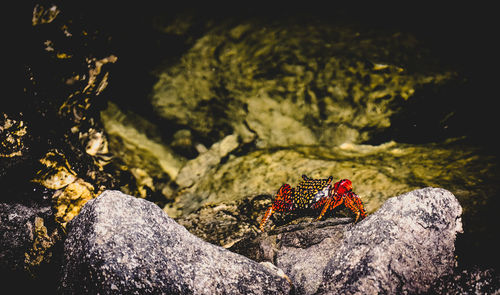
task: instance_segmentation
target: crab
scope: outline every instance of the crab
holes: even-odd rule
[[[333,176],[326,179],[313,179],[302,174],[303,181],[295,188],[291,188],[290,184],[284,184],[278,189],[273,204],[266,210],[265,214],[260,223],[260,230],[263,231],[265,224],[274,212],[290,212],[298,210],[308,210],[321,211],[316,220],[320,220],[329,209],[331,211],[343,203],[348,208],[356,215],[355,219],[355,223],[361,218],[365,218],[366,214],[361,199],[352,190],[352,183],[349,179],[344,179],[332,184]]]

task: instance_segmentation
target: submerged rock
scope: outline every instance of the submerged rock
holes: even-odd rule
[[[386,33],[347,26],[333,25],[312,21],[306,25],[293,22],[261,22],[244,19],[237,22],[226,22],[214,26],[195,41],[175,64],[170,63],[161,72],[153,91],[152,103],[158,115],[179,125],[186,126],[212,141],[217,141],[230,134],[238,134],[244,143],[255,139],[258,147],[276,147],[323,144],[332,146],[347,142],[360,142],[371,138],[373,131],[390,127],[390,116],[396,111],[394,106],[413,96],[416,91],[425,87],[439,87],[456,77],[455,73],[447,70],[430,70],[433,62],[425,58],[428,54],[411,34],[400,32]]]
[[[88,202],[77,217],[68,224],[68,235],[64,245],[64,261],[62,269],[61,290],[64,294],[83,293],[136,293],[147,294],[151,293],[182,294],[288,294],[291,288],[286,278],[258,263],[222,248],[210,244],[194,236],[170,218],[158,207],[152,203],[126,195],[117,191],[106,191],[97,198]]]

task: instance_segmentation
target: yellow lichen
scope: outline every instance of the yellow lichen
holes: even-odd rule
[[[56,213],[55,214],[55,220],[65,228],[67,223],[73,219],[78,214],[85,203],[95,197],[94,191],[94,187],[90,184],[86,182],[81,179],[79,179],[74,182],[70,184],[63,190],[59,190],[53,195],[52,199]]]
[[[100,94],[107,87],[108,83],[109,73],[107,72],[102,73],[102,67],[108,63],[115,63],[118,59],[114,54],[99,60],[95,58],[87,59],[88,68],[89,68],[87,85],[83,89],[79,89],[69,95],[65,102],[59,107],[59,114],[64,115],[71,115],[77,121],[84,119],[85,111],[89,109],[91,105],[91,98]],[[58,57],[59,58],[66,58],[64,56]]]
[[[58,230],[56,229],[49,235],[46,227],[44,224],[44,219],[37,216],[34,221],[34,226],[28,223],[30,230],[30,234],[33,241],[32,247],[28,249],[25,253],[24,268],[33,276],[35,276],[35,272],[37,267],[44,262],[48,262],[52,256],[52,252],[50,250],[56,242],[58,240],[59,234]]]
[[[39,160],[44,167],[37,172],[36,176],[33,180],[33,182],[37,182],[50,189],[60,189],[75,181],[77,177],[76,176],[76,172],[74,172],[63,154],[62,154],[57,151],[49,151],[43,158]]]
[[[0,157],[8,158],[22,155],[22,151],[24,148],[24,144],[23,139],[27,132],[27,127],[24,122],[8,118],[4,113],[3,124],[0,124]]]
[[[46,8],[42,5],[37,4],[34,8],[32,18],[32,25],[35,26],[37,25],[51,23],[57,16],[60,12],[56,5],[52,5],[51,7],[47,8]]]
[[[72,58],[72,55],[70,54],[64,53],[60,52],[62,53],[57,53],[56,57],[59,59],[67,59]]]

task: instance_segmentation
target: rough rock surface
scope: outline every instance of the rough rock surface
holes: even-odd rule
[[[452,145],[438,147],[434,145],[413,146],[394,142],[389,142],[378,146],[346,144],[334,148],[316,147],[300,147],[276,150],[260,150],[232,157],[211,168],[188,189],[180,192],[178,196],[184,215],[206,204],[227,204],[231,201],[246,198],[252,195],[273,194],[284,182],[294,186],[300,182],[302,173],[314,178],[325,178],[331,175],[336,179],[349,178],[353,183],[353,190],[362,197],[367,213],[375,212],[388,198],[422,187],[445,187],[454,193],[461,202],[469,202],[470,206],[467,214],[481,220],[484,216],[477,215],[478,205],[470,204],[471,197],[479,204],[485,204],[494,191],[487,194],[480,194],[476,192],[489,189],[482,184],[486,181],[494,181],[495,169],[494,159],[490,158],[490,163],[485,163],[477,157],[478,150],[464,148]],[[185,200],[189,200],[189,210],[186,209]],[[456,171],[452,173],[445,173],[441,171]]]
[[[3,282],[2,287],[9,290],[11,283],[17,292],[22,292],[27,288],[35,286],[39,290],[52,288],[55,283],[55,277],[51,276],[56,268],[54,261],[58,259],[59,255],[57,250],[61,237],[60,230],[55,221],[50,206],[45,206],[36,204],[4,203],[0,203],[0,276]],[[27,282],[19,285],[19,281]]]
[[[500,275],[492,269],[482,269],[478,267],[474,267],[470,269],[464,269],[455,271],[452,275],[446,276],[441,279],[431,288],[427,294],[432,294],[436,295],[445,294],[500,294]]]
[[[456,264],[454,256],[456,234],[462,230],[460,217],[462,209],[455,197],[445,189],[425,188],[391,198],[378,210],[359,223],[353,224],[351,218],[333,218],[318,222],[293,224],[272,229],[263,234],[242,240],[229,249],[254,259],[271,261],[288,275],[292,281],[297,294],[387,294],[397,294],[426,292],[438,278],[451,274]]]
[[[442,276],[451,274],[456,263],[454,256],[456,233],[462,231],[461,215],[462,209],[455,197],[449,192],[443,189],[427,188],[407,193],[403,195],[389,199],[378,211],[345,232],[345,237],[341,244],[329,260],[323,274],[323,282],[318,290],[318,294],[329,294],[333,293],[342,294],[378,294],[385,293],[396,294],[425,292],[429,289],[435,280]]]
[[[68,234],[64,247],[64,258],[61,283],[62,292],[69,294],[77,292],[90,293],[100,292],[105,294],[121,293],[210,294],[288,294],[291,288],[287,280],[266,267],[247,258],[206,242],[192,235],[184,228],[171,219],[158,207],[152,203],[126,195],[117,191],[106,191],[97,198],[88,202],[77,217],[68,224]]]

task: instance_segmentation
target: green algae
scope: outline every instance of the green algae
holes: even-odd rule
[[[215,27],[197,40],[176,64],[161,71],[153,91],[152,103],[157,113],[164,118],[189,127],[203,136],[217,135],[210,140],[217,140],[235,132],[246,141],[253,141],[252,133],[256,135],[259,147],[280,147],[300,144],[311,145],[325,144],[338,145],[347,142],[359,143],[367,140],[372,136],[368,130],[390,127],[390,117],[395,112],[394,103],[408,99],[421,87],[442,85],[457,75],[452,71],[433,68],[429,62],[417,69],[409,60],[410,56],[424,56],[415,37],[397,32],[389,34],[347,27],[326,26],[319,24],[304,25],[272,23],[265,25],[249,21],[234,25],[224,24]]]
[[[115,157],[116,165],[122,170],[129,171],[137,182],[131,187],[123,187],[127,192],[145,198],[149,191],[161,191],[166,188],[169,180],[176,178],[179,171],[185,161],[184,157],[175,154],[167,145],[162,142],[161,138],[157,133],[158,127],[138,115],[131,112],[125,112],[121,110],[114,104],[110,102],[107,109],[101,111],[101,117],[103,121],[104,129],[108,136],[110,149]]]
[[[188,209],[187,213],[204,204],[212,203],[216,204],[240,199],[250,195],[263,194],[273,195],[282,183],[289,183],[293,186],[300,182],[302,174],[317,178],[324,178],[332,175],[335,179],[348,178],[353,182],[353,189],[362,199],[368,212],[375,212],[387,198],[415,189],[427,186],[448,188],[460,199],[470,196],[468,192],[476,190],[495,176],[496,165],[492,162],[493,157],[478,157],[476,148],[449,146],[440,146],[435,144],[423,145],[412,145],[391,142],[377,146],[346,144],[334,148],[316,147],[300,147],[273,151],[259,150],[240,157],[235,157],[210,171],[207,177],[200,180],[184,191],[185,197],[180,198]],[[202,201],[197,205],[193,204],[193,200]]]

